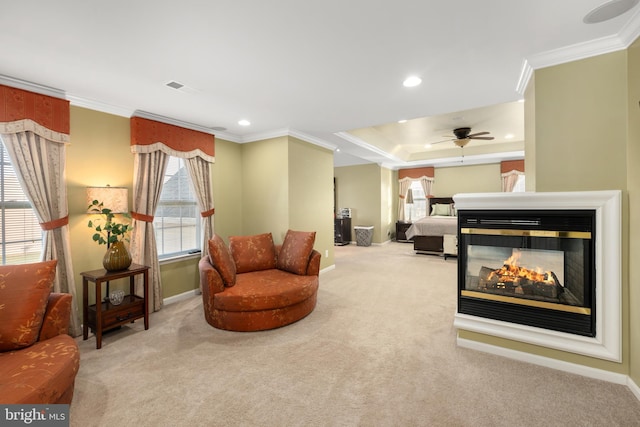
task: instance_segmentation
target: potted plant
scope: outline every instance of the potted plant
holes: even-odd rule
[[[94,199],[87,209],[88,212],[101,215],[100,220],[89,220],[88,227],[93,228],[95,232],[92,237],[92,240],[98,243],[107,245],[107,251],[103,260],[103,266],[108,271],[116,271],[125,269],[130,266],[132,261],[131,256],[124,242],[129,240],[128,235],[131,230],[131,225],[128,223],[122,223],[115,221],[115,214],[101,202]],[[123,216],[130,219],[130,215],[126,212]]]

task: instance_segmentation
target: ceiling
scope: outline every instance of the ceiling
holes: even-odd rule
[[[416,166],[467,164],[524,156],[523,92],[532,70],[625,48],[640,35],[640,8],[637,0],[612,0],[600,12],[626,6],[632,9],[604,22],[584,24],[583,17],[606,2],[602,0],[541,0],[534,1],[482,0],[433,1],[429,0],[326,0],[318,3],[295,0],[187,0],[175,1],[161,0],[113,1],[60,0],[53,2],[26,0],[3,2],[0,27],[0,83],[18,85],[27,82],[40,85],[33,90],[59,89],[72,104],[129,117],[135,114],[188,126],[240,144],[288,134],[334,150],[335,166],[376,163],[393,169]],[[487,131],[496,138],[492,142],[472,141],[462,150],[449,141],[425,149],[427,143],[443,140],[454,128],[467,126],[474,132]],[[410,75],[420,76],[423,84],[408,89],[401,84]],[[173,81],[185,85],[178,90],[166,85]],[[238,125],[240,119],[250,120],[250,126]]]

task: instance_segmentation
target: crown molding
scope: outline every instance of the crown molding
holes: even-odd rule
[[[117,106],[101,102],[70,94],[65,97],[70,101],[71,105],[89,109],[100,112],[128,118],[132,116],[135,111],[135,109],[127,107]]]
[[[345,140],[368,150],[399,164],[405,163],[405,161],[382,150],[347,132],[336,132],[335,135]]]
[[[524,59],[519,80],[516,89],[517,93],[523,96],[534,70],[588,58],[621,50],[628,48],[640,35],[640,9],[638,9],[617,34],[544,52],[532,55]]]
[[[40,94],[62,99],[67,99],[64,91],[59,89],[26,81],[8,76],[0,75],[0,84],[7,86],[13,87],[19,89],[25,90]]]
[[[332,151],[336,150],[337,146],[317,137],[303,133],[294,129],[289,129],[289,136],[291,136],[304,141],[320,147],[328,149]]]

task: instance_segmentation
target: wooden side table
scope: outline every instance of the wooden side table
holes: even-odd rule
[[[109,272],[104,269],[89,271],[80,273],[83,278],[83,340],[87,340],[89,326],[96,335],[96,348],[100,350],[102,343],[102,335],[104,331],[117,327],[129,322],[133,323],[136,319],[144,318],[145,331],[149,328],[148,296],[148,272],[150,267],[136,264],[132,264],[127,270]],[[102,301],[101,292],[102,283],[128,277],[130,280],[130,292],[124,298],[121,304],[117,305]],[[143,274],[144,296],[140,297],[135,294],[135,275]],[[89,306],[88,295],[88,281],[95,283],[96,291],[95,305]]]

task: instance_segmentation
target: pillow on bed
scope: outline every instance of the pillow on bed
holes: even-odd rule
[[[448,204],[439,204],[437,203],[432,206],[431,216],[451,216],[451,206]]]

